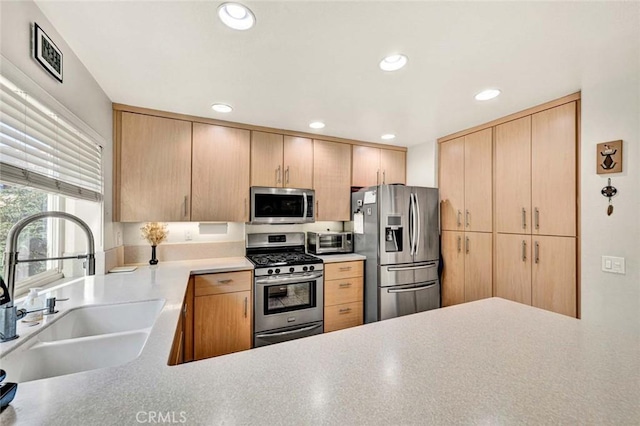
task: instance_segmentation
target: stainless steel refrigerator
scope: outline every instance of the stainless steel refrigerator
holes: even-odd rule
[[[365,297],[364,315],[366,323],[387,319],[441,307],[440,288],[438,269],[440,251],[438,226],[439,222],[438,188],[413,187],[401,185],[380,185],[364,188],[352,194],[352,216],[354,231],[354,251],[367,257],[365,264]]]

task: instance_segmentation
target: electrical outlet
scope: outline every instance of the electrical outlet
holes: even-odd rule
[[[602,256],[602,271],[612,273],[625,274],[625,258],[621,257],[606,256]]]
[[[120,246],[123,245],[122,242],[122,234],[119,230],[116,235],[116,246]]]
[[[185,241],[189,241],[192,240],[192,231],[190,230],[185,230],[184,233],[184,237]]]

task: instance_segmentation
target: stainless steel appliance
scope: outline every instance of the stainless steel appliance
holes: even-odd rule
[[[293,233],[256,233],[247,235],[246,256],[255,266],[254,277],[254,347],[261,346],[323,333],[323,264],[321,259],[305,253],[304,232]]]
[[[315,204],[315,191],[311,189],[256,187],[251,187],[250,191],[251,203],[251,211],[250,222],[256,224],[288,224],[314,222],[315,218],[314,208]]]
[[[307,251],[314,254],[324,254],[345,253],[349,253],[353,252],[353,237],[352,232],[328,232],[307,232]]]
[[[364,314],[366,323],[372,322],[441,307],[440,284],[438,275],[439,251],[439,225],[438,192],[437,188],[412,187],[401,185],[382,185],[365,188],[352,194],[352,208],[354,224],[354,244],[355,252],[366,256],[365,267],[365,301]]]

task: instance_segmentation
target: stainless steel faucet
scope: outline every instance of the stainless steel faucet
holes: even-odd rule
[[[16,267],[18,263],[28,263],[37,261],[52,260],[75,259],[87,259],[85,267],[86,271],[86,275],[95,275],[95,255],[94,238],[90,228],[86,223],[77,217],[68,213],[56,211],[50,211],[48,212],[41,212],[25,218],[16,223],[10,230],[8,234],[5,253],[4,265],[4,269],[6,276],[6,283],[9,297],[9,301],[0,307],[0,342],[12,340],[17,338],[16,329],[17,320],[23,316],[24,312],[16,308],[14,304],[14,297],[16,273]],[[26,226],[35,221],[45,218],[56,218],[65,219],[73,222],[83,229],[87,237],[87,254],[83,255],[30,259],[18,259],[18,255],[17,248],[19,235]]]

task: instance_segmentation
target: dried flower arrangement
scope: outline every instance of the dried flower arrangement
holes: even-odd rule
[[[142,237],[146,239],[152,246],[157,246],[167,238],[168,232],[166,223],[152,222],[148,222],[144,226],[140,228]]]

